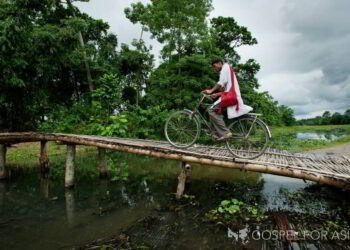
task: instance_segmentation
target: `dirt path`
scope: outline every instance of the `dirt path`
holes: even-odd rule
[[[328,148],[314,150],[308,151],[307,152],[319,154],[334,155],[342,156],[343,155],[350,158],[350,143],[346,143],[346,144],[339,145]]]

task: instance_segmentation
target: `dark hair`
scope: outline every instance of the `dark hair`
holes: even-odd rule
[[[211,65],[218,63],[222,63],[223,65],[223,60],[219,57],[213,57],[211,61]]]

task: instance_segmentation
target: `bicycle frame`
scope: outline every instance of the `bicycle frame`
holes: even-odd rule
[[[185,111],[190,113],[197,118],[200,123],[200,125],[204,124],[211,134],[213,131],[209,123],[205,117],[199,112],[199,108],[203,102],[205,98],[209,98],[208,95],[205,95],[203,94],[200,100],[196,106],[193,110],[185,109],[184,109]],[[208,107],[204,111],[208,113],[209,107],[213,104],[207,105]]]
[[[202,96],[195,108],[193,110],[185,109],[184,108],[185,111],[190,113],[197,118],[201,125],[204,124],[211,134],[212,133],[214,132],[206,118],[199,112],[199,108],[205,99],[206,98],[212,100],[208,95],[202,94]],[[251,113],[253,114],[245,114],[251,117],[254,117],[254,121],[248,132],[245,137],[246,138],[248,138],[252,130],[253,126],[257,120],[258,118],[258,114],[257,114]],[[266,128],[267,129],[269,138],[271,139],[272,137],[269,127],[260,119],[259,120]],[[211,104],[206,105],[209,106],[204,111],[208,113],[209,107],[213,105]],[[234,119],[238,119],[244,117],[245,115],[242,116]]]

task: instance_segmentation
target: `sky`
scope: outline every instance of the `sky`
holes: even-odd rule
[[[257,76],[260,84],[259,91],[267,91],[281,104],[288,106],[293,109],[298,119],[321,115],[326,111],[344,113],[346,109],[350,109],[350,0],[315,0],[311,1],[293,0],[236,0],[232,1],[222,0],[213,0],[212,3],[214,8],[209,17],[226,16],[234,17],[238,24],[246,27],[258,41],[258,45],[241,47],[238,51],[242,58],[242,63],[252,57],[261,65],[261,69]],[[109,23],[111,32],[117,34],[119,42],[130,44],[133,39],[140,39],[141,25],[134,25],[125,17],[124,9],[137,0],[92,0],[86,3],[75,3],[80,9],[95,18],[101,19]],[[151,39],[149,34],[144,34],[143,38],[148,45],[152,45],[154,54],[158,56],[161,45],[156,41]],[[140,0],[144,3],[150,2],[147,0]]]

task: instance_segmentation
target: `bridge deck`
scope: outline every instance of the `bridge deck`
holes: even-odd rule
[[[24,133],[0,133],[0,144],[12,144],[21,142],[40,141],[59,141],[69,144],[96,146],[96,147],[145,155],[188,162],[212,165],[246,170],[292,177],[314,181],[347,189],[350,189],[350,159],[345,157],[329,156],[324,156],[313,154],[290,153],[286,151],[279,151],[274,149],[270,149],[257,159],[251,160],[233,158],[229,151],[223,147],[196,145],[186,149],[179,149],[172,146],[168,143],[164,141],[146,140],[109,137],[67,134],[51,133],[37,133],[28,132]]]

